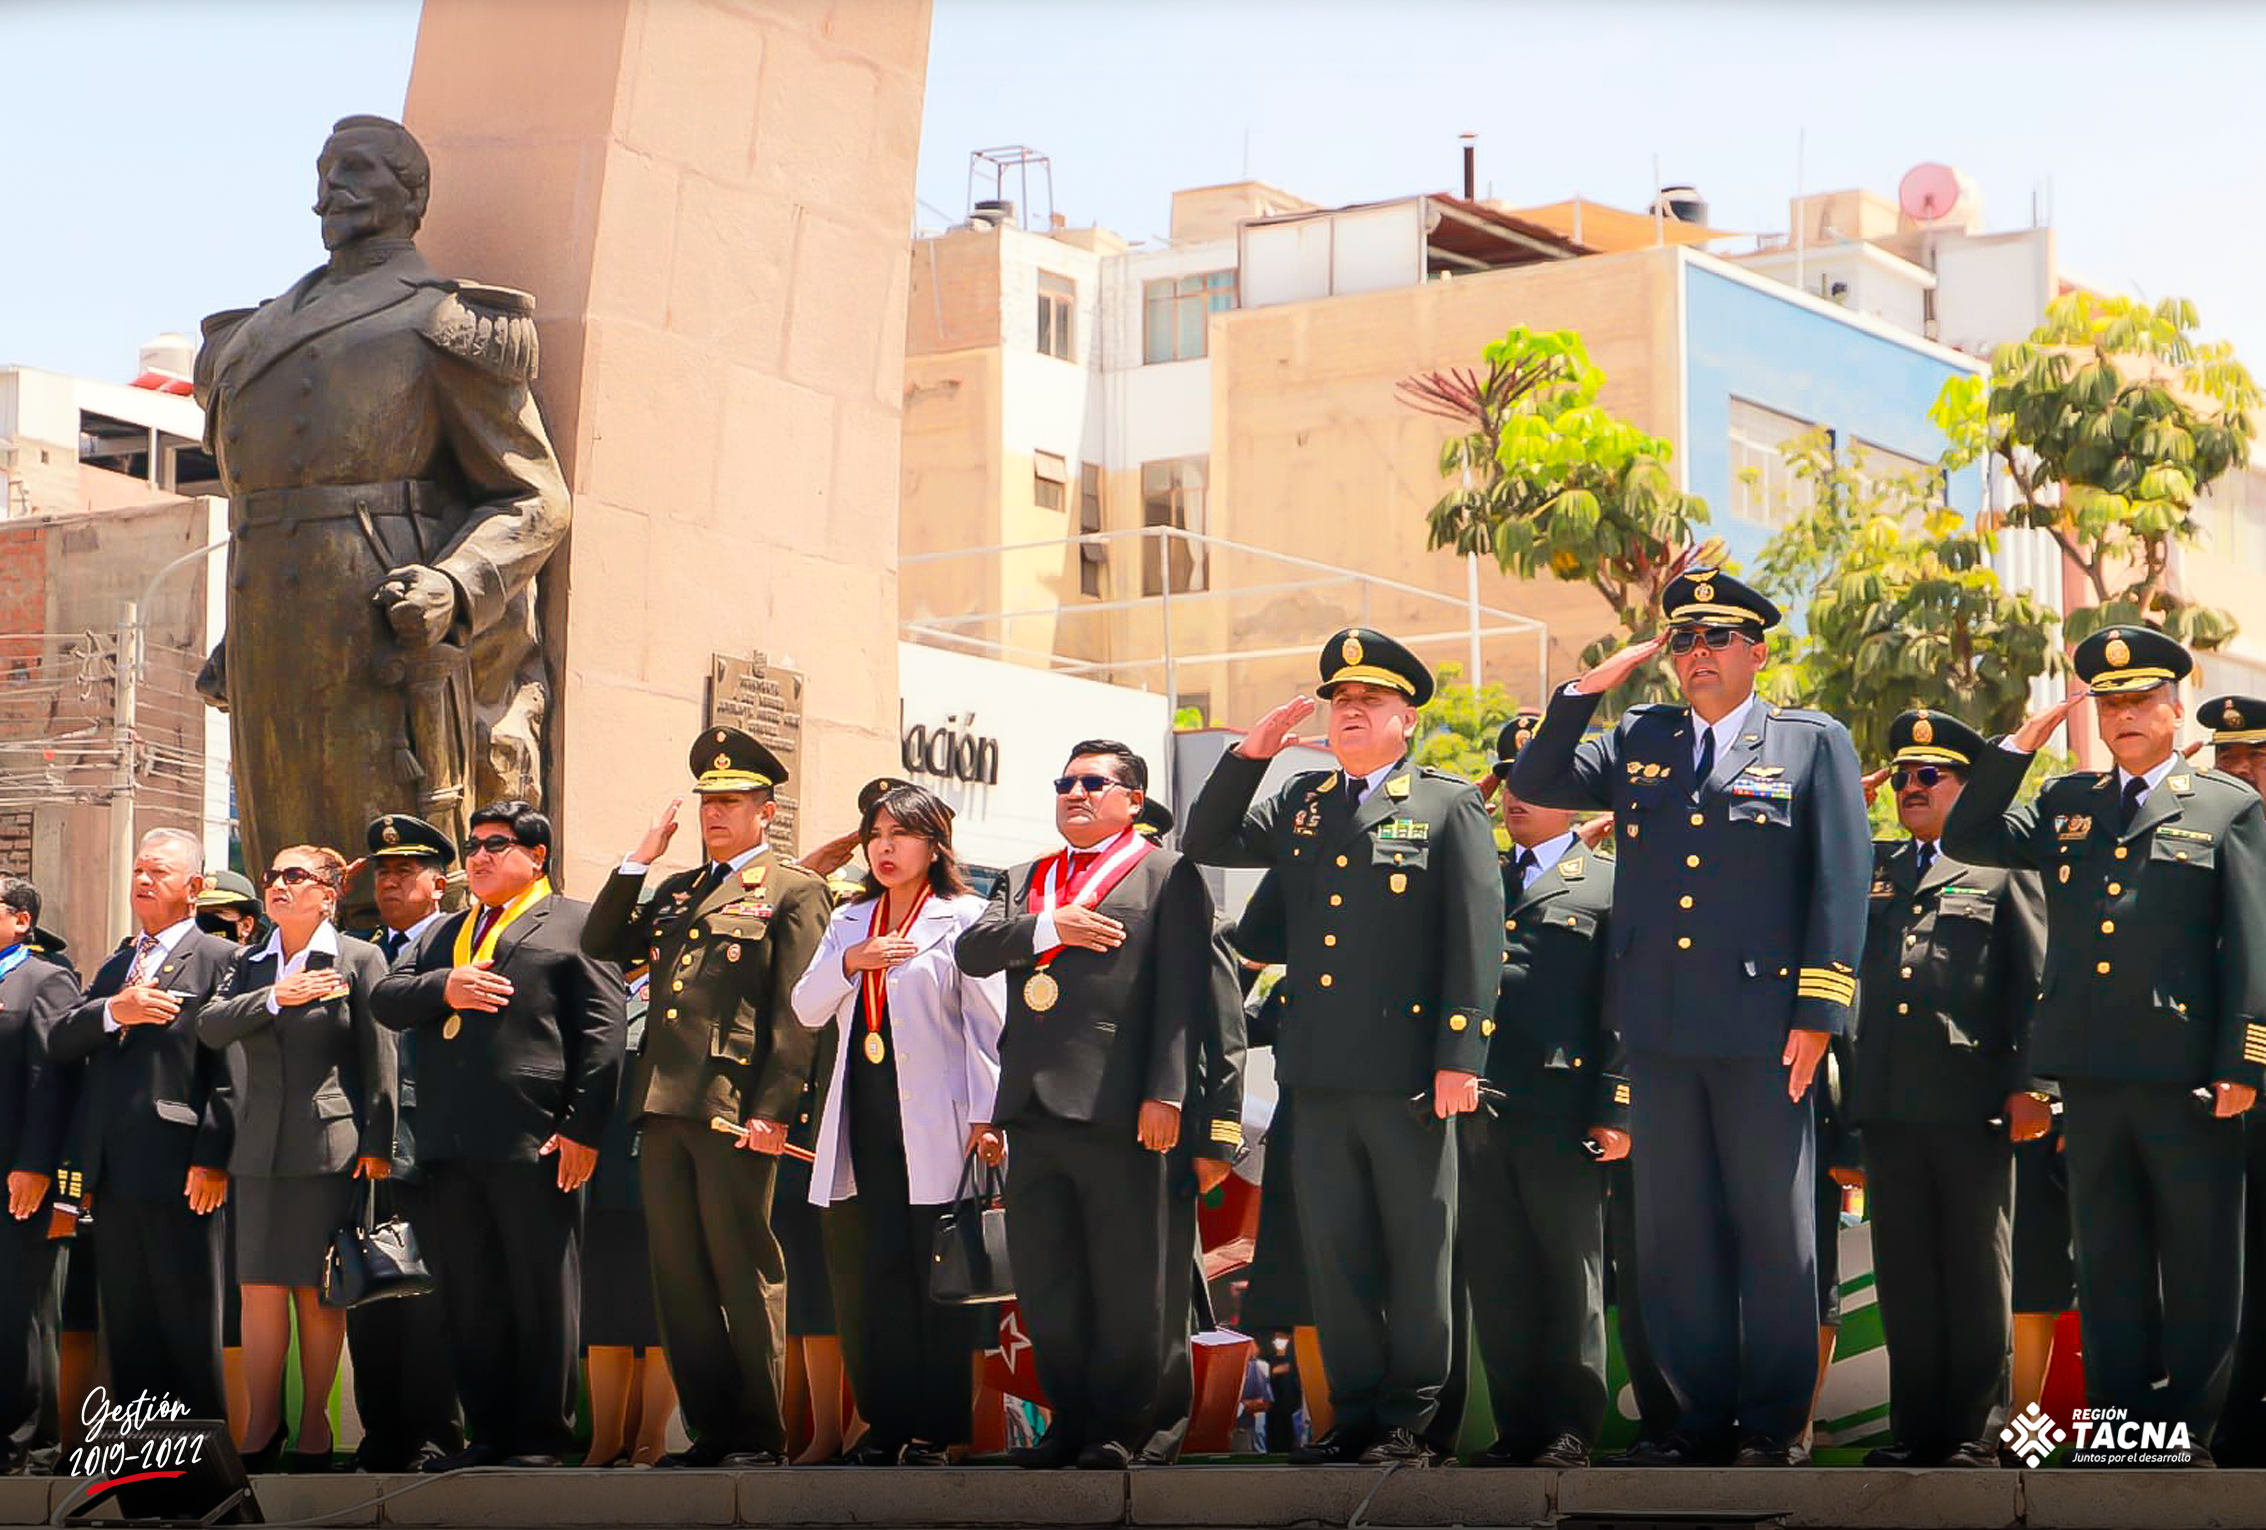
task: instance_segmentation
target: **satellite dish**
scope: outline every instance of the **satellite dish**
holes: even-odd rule
[[[1948,219],[1959,209],[1968,189],[1964,178],[1950,166],[1931,162],[1917,165],[1902,178],[1899,190],[1900,210],[1915,223],[1930,224]]]

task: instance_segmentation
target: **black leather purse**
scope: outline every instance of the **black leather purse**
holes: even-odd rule
[[[335,1233],[325,1261],[322,1298],[326,1305],[347,1310],[379,1300],[424,1295],[435,1289],[437,1282],[422,1258],[410,1223],[398,1216],[376,1226],[376,1180],[370,1180],[361,1217]]]
[[[976,1152],[968,1153],[951,1208],[940,1217],[934,1232],[929,1284],[930,1300],[946,1305],[978,1305],[1012,1300],[1015,1294],[1006,1238],[1006,1210],[999,1204],[1004,1194],[1004,1175],[998,1167],[982,1164]]]

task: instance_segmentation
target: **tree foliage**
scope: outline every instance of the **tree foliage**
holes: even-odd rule
[[[1988,734],[2012,730],[2024,718],[2031,680],[2064,664],[2054,637],[2055,614],[2040,601],[2007,590],[1989,565],[1996,534],[1940,502],[1935,474],[1871,473],[1860,454],[1838,453],[1821,430],[1796,440],[1788,449],[1789,468],[1812,502],[1767,542],[1758,561],[1758,585],[1804,618],[1803,631],[1774,634],[1774,663],[1765,686],[1779,701],[1823,710],[1849,726],[1862,759],[1886,759],[1889,726],[1898,713],[1915,706],[1940,708]]]
[[[2132,299],[2078,291],[2055,301],[2029,340],[1999,348],[1989,379],[1963,378],[1947,383],[1931,415],[1954,442],[1948,462],[1957,467],[1988,454],[2009,476],[2017,496],[2006,523],[2046,531],[2085,575],[2094,601],[2065,614],[2064,635],[2073,643],[2108,624],[2148,621],[2194,649],[2217,649],[2233,637],[2237,622],[2225,611],[2195,605],[2167,586],[2171,550],[2201,538],[2196,499],[2215,479],[2247,463],[2260,391],[2229,345],[2197,341],[2194,305],[2174,298],[2151,307]]]
[[[1495,759],[1495,742],[1502,727],[1518,712],[1518,703],[1501,684],[1490,682],[1476,688],[1462,680],[1462,666],[1445,662],[1438,667],[1434,698],[1421,710],[1411,746],[1412,762],[1473,780],[1487,773]]]

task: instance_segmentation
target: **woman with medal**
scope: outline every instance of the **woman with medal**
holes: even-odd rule
[[[986,905],[969,891],[952,848],[950,808],[921,786],[897,785],[869,801],[858,832],[869,866],[859,895],[834,913],[818,953],[793,990],[798,1021],[815,1031],[838,1023],[841,1035],[818,1134],[809,1198],[825,1210],[825,1237],[844,1353],[869,1432],[843,1459],[854,1465],[939,1465],[948,1446],[968,1441],[976,1329],[969,1309],[930,1302],[927,1275],[936,1220],[955,1195],[967,1154],[997,1165],[1004,1157],[1004,1139],[990,1124],[999,1073],[998,1042],[1006,1000],[1003,977],[967,977],[956,964],[956,944]]]

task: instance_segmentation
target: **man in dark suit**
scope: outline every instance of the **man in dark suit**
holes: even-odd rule
[[[99,1201],[103,1254],[98,1269],[101,1321],[114,1398],[130,1400],[143,1392],[184,1403],[193,1418],[226,1419],[221,1347],[222,1220],[236,1099],[229,1054],[199,1045],[196,1016],[232,968],[238,947],[195,928],[191,908],[203,881],[201,844],[184,830],[161,829],[145,834],[134,866],[131,905],[140,932],[105,961],[83,998],[49,1035],[49,1057],[59,1064],[86,1063],[80,1091],[84,1138],[76,1144],[86,1197]]]
[[[2034,1092],[2022,1058],[2045,938],[2042,896],[2033,875],[1968,865],[1942,852],[1943,828],[1975,759],[1992,746],[1948,713],[1914,709],[1891,724],[1892,773],[1887,777],[1907,839],[1876,841],[1858,1023],[1842,1112],[1862,1133],[1864,1182],[1890,1381],[1892,1443],[1867,1457],[1876,1466],[1996,1467],[2011,1341],[2013,1173],[2012,1142],[2045,1134],[2051,1119],[2046,1095]]]
[[[1450,1120],[1477,1107],[1501,964],[1502,881],[1486,808],[1469,782],[1410,762],[1409,741],[1434,685],[1428,669],[1403,645],[1372,629],[1346,629],[1322,646],[1317,693],[1328,705],[1329,742],[1341,768],[1298,775],[1254,808],[1251,800],[1273,759],[1317,702],[1303,695],[1271,711],[1218,765],[1188,814],[1186,853],[1209,864],[1274,867],[1282,879],[1296,1001],[1277,1049],[1278,1075],[1295,1098],[1298,1144],[1293,1165],[1313,1297],[1335,1410],[1334,1428],[1291,1455],[1294,1463],[1430,1464],[1438,1448],[1425,1440],[1449,1388],[1455,1328],[1453,1261],[1459,1177]]]
[[[2030,1068],[2060,1083],[2089,1406],[2122,1408],[2129,1422],[2184,1427],[2191,1461],[2204,1465],[2227,1395],[2241,1304],[2244,1115],[2266,1078],[2266,815],[2250,785],[2213,770],[2193,770],[2175,747],[2183,710],[2177,688],[2194,663],[2182,645],[2155,629],[2119,624],[2087,636],[2072,656],[2083,690],[2033,716],[2001,745],[1981,752],[1943,834],[1947,852],[1976,864],[2034,871],[2044,876],[2048,946],[2032,1027]],[[2076,772],[2047,781],[2032,804],[2013,806],[2031,756],[2090,694],[2114,769]],[[2101,1462],[2090,1441],[2080,1443],[2079,1463]]]
[[[552,851],[549,819],[522,801],[504,801],[477,810],[466,846],[467,885],[476,907],[441,920],[401,957],[377,990],[375,1008],[381,1024],[416,1033],[418,1086],[417,1153],[428,1177],[429,1253],[447,1317],[471,1441],[464,1451],[426,1463],[427,1472],[487,1465],[552,1467],[572,1448],[579,1343],[581,1194],[617,1096],[625,1041],[625,987],[617,968],[584,955],[579,943],[587,906],[556,895],[544,871]]]
[[[370,1302],[348,1312],[348,1333],[357,1408],[365,1432],[354,1457],[358,1469],[374,1472],[415,1471],[425,1462],[464,1448],[444,1302],[436,1298]],[[372,821],[366,829],[366,852],[379,924],[368,936],[392,963],[412,948],[444,916],[441,905],[456,848],[436,825],[406,814],[389,814]],[[414,1140],[416,1035],[404,1032],[397,1042],[397,1121],[392,1175],[378,1185],[380,1216],[405,1218],[421,1234],[430,1224],[425,1177],[418,1166]]]
[[[1676,577],[1662,593],[1667,632],[1614,654],[1555,696],[1509,780],[1519,797],[1553,807],[1613,809],[1620,842],[1612,915],[1613,1017],[1627,1047],[1633,1099],[1640,1279],[1647,1331],[1681,1407],[1677,1431],[1643,1463],[1790,1465],[1808,1422],[1819,1356],[1815,1109],[1807,1097],[1831,1038],[1848,1028],[1862,943],[1870,840],[1853,746],[1845,727],[1820,713],[1773,707],[1753,694],[1778,610],[1757,592],[1710,568]],[[1687,704],[1632,707],[1604,737],[1583,739],[1601,698],[1665,647]]]
[[[1184,1131],[1180,1110],[1188,1095],[1189,1025],[1213,1005],[1212,901],[1195,864],[1139,835],[1133,824],[1147,794],[1147,763],[1121,742],[1095,739],[1076,745],[1057,784],[1056,822],[1068,848],[1011,869],[994,889],[986,914],[957,943],[957,964],[972,977],[1008,972],[1009,1007],[1000,1044],[1001,1072],[994,1121],[1008,1132],[1007,1232],[1020,1305],[1055,1419],[1036,1445],[1009,1453],[1020,1467],[1125,1468],[1148,1439],[1159,1394],[1167,1308],[1179,1306],[1186,1270],[1165,1270],[1166,1159]]]
[[[676,833],[679,800],[672,800],[596,897],[581,936],[586,953],[628,966],[650,961],[653,978],[643,1049],[630,1082],[627,1107],[641,1135],[639,1170],[662,1337],[693,1444],[658,1461],[662,1468],[779,1465],[787,1443],[781,1394],[786,1346],[786,1261],[770,1221],[780,1153],[814,1106],[805,1101],[821,1037],[796,1021],[791,992],[823,940],[832,905],[823,880],[774,854],[767,838],[787,769],[771,750],[741,729],[713,726],[694,740],[690,756],[704,855],[702,866],[666,877],[642,905],[637,895]],[[716,1120],[737,1128],[734,1136],[711,1128]]]
[[[1503,865],[1504,960],[1493,1014],[1497,1029],[1487,1061],[1490,1108],[1461,1127],[1458,1236],[1497,1435],[1479,1465],[1581,1468],[1602,1427],[1607,1403],[1603,1280],[1606,1176],[1601,1164],[1629,1154],[1630,1092],[1619,1038],[1606,1016],[1607,949],[1615,870],[1613,861],[1584,851],[1569,811],[1539,808],[1504,786],[1500,810],[1514,853]],[[1496,775],[1501,780],[1540,724],[1539,714],[1521,712],[1498,736]]]
[[[49,1209],[76,1070],[52,1063],[46,1052],[53,1025],[78,1001],[78,984],[68,970],[37,958],[29,945],[42,907],[37,889],[27,878],[0,873],[0,1162],[7,1170],[11,1241],[0,1253],[0,1472],[22,1471],[39,1430],[42,1411],[55,1403],[46,1393],[56,1369],[55,1274],[59,1244],[49,1238]]]

